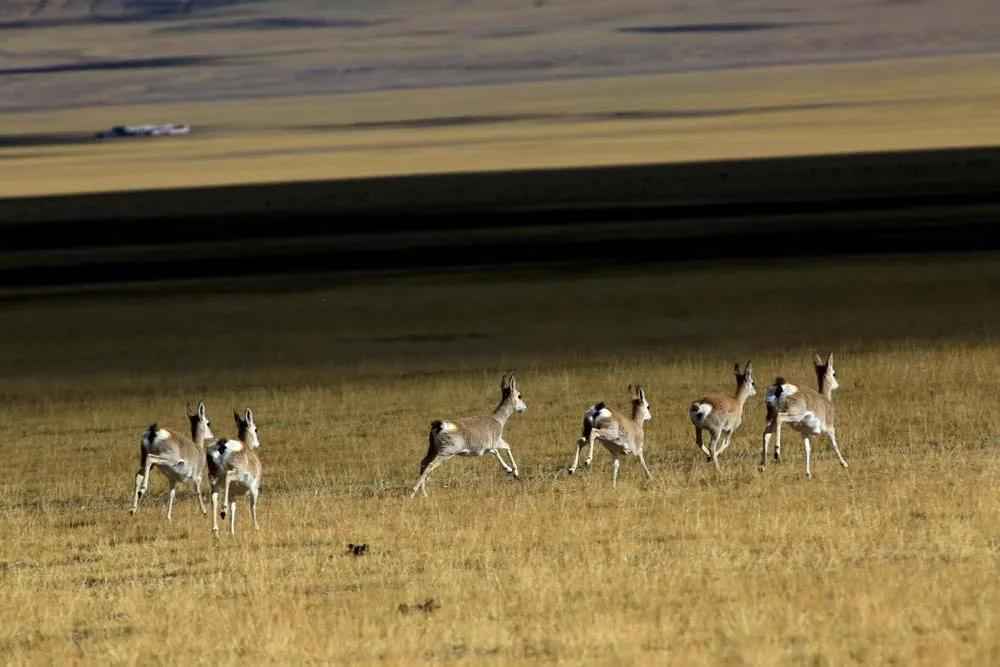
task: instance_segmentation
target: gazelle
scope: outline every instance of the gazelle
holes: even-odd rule
[[[189,405],[186,411],[191,430],[191,439],[177,432],[159,428],[156,423],[152,424],[142,436],[140,444],[140,465],[135,477],[133,501],[130,513],[134,515],[143,496],[147,493],[151,469],[155,467],[167,477],[170,486],[167,516],[168,521],[172,521],[172,512],[177,485],[184,482],[189,483],[194,487],[202,513],[207,512],[201,489],[202,480],[205,467],[204,441],[214,438],[207,415],[204,402],[200,402],[195,413],[191,414]]]
[[[592,463],[595,440],[600,441],[613,457],[613,486],[616,488],[621,456],[636,454],[647,477],[651,480],[652,476],[643,454],[644,436],[644,423],[652,418],[643,387],[639,385],[629,385],[628,389],[632,397],[632,408],[629,415],[609,408],[603,401],[592,406],[585,412],[581,437],[577,440],[577,450],[573,463],[567,471],[572,475],[578,467],[581,450],[589,444],[589,450],[584,464],[589,467]]]
[[[839,386],[833,364],[832,352],[824,363],[818,353],[815,357],[815,369],[820,391],[787,383],[783,377],[776,378],[775,383],[768,388],[766,393],[767,421],[763,435],[761,471],[766,468],[768,447],[771,436],[775,435],[775,459],[780,462],[780,441],[781,425],[786,423],[802,434],[805,453],[806,478],[811,480],[811,448],[810,437],[827,436],[843,468],[847,468],[848,464],[840,452],[836,438],[833,393]]]
[[[509,445],[503,438],[503,428],[512,414],[524,412],[527,408],[513,374],[503,376],[501,383],[501,400],[491,415],[464,418],[453,421],[439,420],[432,422],[429,437],[429,448],[420,465],[420,476],[412,490],[411,499],[420,491],[426,496],[426,482],[432,471],[453,456],[481,456],[490,453],[496,456],[502,468],[516,479],[520,479],[518,469]],[[506,451],[511,461],[509,466],[501,454],[501,450]]]
[[[251,409],[247,408],[243,417],[234,410],[234,420],[237,427],[238,435],[236,440],[220,439],[208,448],[207,457],[212,494],[213,532],[218,533],[218,518],[226,518],[227,508],[230,515],[230,533],[235,535],[236,512],[236,500],[230,501],[230,492],[233,487],[234,495],[247,494],[254,529],[258,531],[257,509],[262,473],[261,462],[255,450],[260,447],[258,432]],[[221,489],[224,493],[223,504],[220,512],[219,505],[219,493]]]
[[[823,393],[826,372],[825,367],[820,356],[817,353],[814,358],[814,368],[817,378],[817,390],[821,393]],[[781,462],[781,451],[780,424],[775,424],[774,429],[770,435],[776,435],[774,455],[775,462]],[[773,401],[765,400],[765,406],[766,410],[765,423],[770,424],[774,419],[777,412],[777,409]],[[771,394],[775,393],[775,387],[786,383],[784,377],[777,377],[774,385],[768,386],[768,390]]]
[[[734,369],[737,387],[735,395],[731,396],[718,393],[706,395],[701,399],[692,403],[689,409],[689,416],[695,430],[696,444],[719,471],[718,457],[731,443],[734,432],[740,428],[745,404],[748,398],[756,394],[751,362],[747,361],[742,372],[737,362]],[[708,430],[712,440],[707,448],[703,442],[703,430]]]

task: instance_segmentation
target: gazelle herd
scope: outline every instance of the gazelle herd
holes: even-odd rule
[[[231,496],[247,495],[253,527],[258,530],[257,510],[263,466],[256,452],[261,443],[253,413],[248,407],[242,415],[234,411],[237,439],[214,438],[203,401],[193,413],[187,409],[192,437],[151,424],[140,440],[140,463],[136,474],[131,513],[135,514],[144,495],[148,493],[149,477],[154,467],[164,474],[169,484],[167,519],[171,520],[177,484],[186,483],[193,485],[203,515],[207,512],[201,486],[207,471],[213,515],[212,530],[218,534],[218,519],[229,517],[230,533],[235,534],[236,502]],[[806,478],[811,478],[811,439],[826,435],[842,467],[848,467],[836,440],[833,391],[839,387],[831,353],[825,361],[817,354],[814,362],[818,390],[789,383],[780,375],[765,391],[766,421],[762,439],[761,471],[765,471],[770,440],[774,437],[774,459],[780,461],[782,424],[787,424],[803,436]],[[420,465],[420,474],[410,496],[427,495],[428,476],[439,466],[454,456],[495,456],[505,472],[516,479],[521,479],[510,445],[502,435],[509,418],[528,409],[513,373],[502,376],[500,402],[490,415],[432,421],[428,449]],[[653,419],[643,386],[630,384],[631,406],[625,411],[614,410],[602,401],[591,406],[584,413],[582,430],[568,474],[577,472],[582,449],[589,447],[584,466],[592,465],[595,442],[600,442],[613,457],[612,484],[616,488],[621,458],[636,455],[647,478],[653,478],[644,456],[644,423]],[[688,412],[699,450],[719,469],[719,456],[731,445],[733,434],[741,427],[746,400],[757,394],[750,361],[742,367],[735,365],[736,390],[734,394],[710,393],[691,403]],[[707,431],[710,438],[707,447],[702,434]]]

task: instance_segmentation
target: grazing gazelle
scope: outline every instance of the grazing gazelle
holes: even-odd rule
[[[731,443],[734,432],[740,428],[745,404],[748,398],[756,394],[755,384],[752,373],[752,365],[749,360],[742,371],[737,363],[734,369],[737,387],[734,397],[716,393],[707,395],[691,404],[688,412],[695,429],[696,444],[707,457],[719,469],[718,457]],[[711,441],[708,447],[703,444],[702,431],[707,430],[711,436]]]
[[[172,522],[172,511],[177,485],[186,481],[194,487],[203,515],[207,511],[201,491],[202,480],[205,467],[204,441],[214,438],[206,412],[204,402],[200,402],[195,413],[190,414],[190,405],[186,410],[191,430],[191,439],[177,432],[159,428],[157,424],[152,424],[142,436],[140,444],[140,465],[136,474],[133,501],[130,513],[135,515],[141,498],[147,493],[151,468],[155,467],[167,477],[170,485],[167,518]]]
[[[595,440],[600,441],[613,457],[613,486],[616,488],[621,456],[636,454],[647,477],[651,480],[652,476],[643,454],[644,436],[644,423],[652,418],[643,388],[639,385],[629,385],[628,389],[632,397],[632,407],[630,415],[608,408],[603,401],[592,406],[585,412],[581,437],[577,440],[577,448],[574,460],[568,471],[571,475],[577,470],[581,450],[589,444],[589,449],[585,464],[589,467],[592,463]]]
[[[261,446],[252,411],[248,407],[242,417],[234,410],[234,418],[238,432],[237,440],[220,439],[209,447],[207,457],[212,494],[213,532],[218,533],[218,518],[226,518],[227,508],[230,514],[230,533],[235,535],[236,510],[236,500],[230,501],[231,488],[235,495],[247,494],[254,528],[259,531],[257,516],[257,505],[262,474],[262,465],[255,450]],[[222,509],[219,508],[219,494],[221,488],[224,494]]]
[[[815,357],[815,369],[817,376],[819,391],[787,383],[783,377],[776,378],[775,383],[768,388],[766,393],[767,421],[763,435],[761,471],[766,468],[768,447],[771,436],[775,435],[775,458],[780,462],[780,433],[782,424],[787,424],[802,434],[805,453],[806,478],[811,479],[811,448],[810,437],[827,436],[843,468],[849,467],[838,447],[835,430],[835,413],[833,401],[833,391],[839,387],[831,353],[825,363],[817,353]]]
[[[411,492],[411,499],[420,491],[426,496],[426,482],[433,470],[453,456],[482,456],[488,453],[495,455],[503,469],[515,479],[519,479],[518,469],[509,445],[503,438],[503,428],[512,414],[524,412],[527,407],[518,388],[516,379],[513,374],[503,376],[501,384],[501,399],[492,415],[463,418],[454,421],[438,420],[432,422],[429,437],[429,448],[420,466],[420,476]],[[509,466],[501,454],[501,450],[505,450],[510,458]]]

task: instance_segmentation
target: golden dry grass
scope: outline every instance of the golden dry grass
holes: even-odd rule
[[[995,110],[1000,102],[1000,55],[985,54],[822,65],[809,65],[559,81],[214,102],[171,103],[142,106],[102,106],[4,115],[6,134],[93,132],[121,123],[176,121],[192,123],[195,134],[184,139],[0,148],[6,176],[0,182],[0,196],[346,178],[385,175],[675,162],[717,159],[995,145],[1000,144],[1000,120]],[[496,118],[530,116],[521,121],[419,128],[349,128],[350,124],[492,116]],[[636,112],[655,115],[639,119],[627,115]],[[675,112],[679,117],[654,117]]]
[[[793,261],[618,270],[386,276],[352,284],[325,280],[187,285],[89,295],[53,294],[6,302],[0,314],[0,440],[5,473],[0,489],[0,646],[7,663],[333,663],[854,664],[988,664],[1000,661],[1000,519],[996,294],[1000,256]],[[184,402],[205,398],[218,435],[228,431],[230,407],[252,405],[259,418],[265,474],[259,534],[247,530],[244,504],[237,538],[213,539],[190,494],[181,495],[172,525],[165,524],[162,479],[136,518],[127,515],[139,434],[151,420],[182,427]],[[732,362],[752,358],[762,382],[778,372],[809,382],[812,350],[834,349],[838,355],[840,438],[851,469],[841,470],[824,444],[816,448],[813,482],[803,480],[800,439],[786,435],[786,463],[756,472],[762,411],[758,395],[718,477],[695,449],[685,409],[702,391],[730,386]],[[501,371],[515,366],[530,410],[509,423],[508,436],[526,479],[506,480],[492,459],[450,461],[431,478],[429,499],[407,500],[431,419],[491,409]],[[582,410],[596,398],[622,404],[628,381],[644,381],[654,410],[646,446],[656,479],[645,483],[635,462],[627,460],[617,491],[611,491],[608,457],[599,451],[593,472],[565,477]],[[430,598],[441,606],[428,613],[398,609]],[[345,556],[347,542],[370,544],[366,557]]]

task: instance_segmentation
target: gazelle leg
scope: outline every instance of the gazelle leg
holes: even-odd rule
[[[200,477],[192,481],[199,503],[200,508],[203,515],[207,514],[207,510],[204,499],[202,493],[202,480]]]
[[[137,512],[139,501],[141,497],[141,487],[144,477],[143,470],[141,467],[136,473],[132,507],[131,506],[130,513],[134,515]]]
[[[508,445],[506,450],[507,454],[510,459],[511,466],[513,471],[512,474],[514,478],[518,480],[520,479],[517,465],[511,450]]]
[[[782,420],[780,412],[774,419],[774,433],[775,439],[774,460],[777,464],[781,462],[781,430]]]
[[[805,460],[806,478],[811,480],[811,445],[810,441],[808,437],[803,437],[803,442],[805,454]]]
[[[844,468],[848,468],[848,464],[842,455],[840,451],[836,440],[835,431],[831,429],[826,435],[829,439],[834,450],[841,464]]]
[[[154,456],[147,456],[145,466],[141,488],[139,490],[139,497],[140,499],[147,494],[150,474],[152,466],[154,463]]]
[[[733,435],[733,431],[726,432],[721,446],[719,449],[718,454],[722,453],[730,446],[732,439]]]
[[[580,454],[582,450],[587,444],[585,439],[581,437],[577,442],[576,452],[574,458],[572,465],[568,469],[568,473],[572,475],[577,469],[579,465]]]
[[[219,494],[217,489],[213,488],[211,494],[213,524],[212,531],[217,535],[219,530],[218,523],[219,513],[218,508]]]
[[[613,488],[616,488],[618,475],[620,466],[620,459],[616,454],[613,461]]]
[[[167,517],[168,521],[172,521],[172,510],[174,503],[176,492],[176,482],[171,479],[169,492]]]
[[[709,449],[704,445],[703,440],[703,430],[696,426],[695,429],[695,436],[697,445],[705,455],[707,460],[711,462],[711,453]]]
[[[236,473],[232,470],[227,470],[225,474],[224,483],[224,496],[222,510],[220,517],[224,519],[226,518],[226,510],[230,507],[229,492],[231,483],[236,479]]]
[[[495,456],[504,470],[507,474],[513,473],[513,469],[505,462],[498,449],[490,450]]]
[[[719,443],[723,435],[722,431],[712,434],[712,439],[710,444],[711,454],[711,458],[717,471],[720,471],[720,466],[718,461]]]
[[[648,466],[644,458],[643,451],[639,450],[637,453],[639,459],[642,467],[648,479],[652,480],[652,476]]]
[[[594,454],[595,441],[596,439],[594,430],[592,430],[588,438],[589,442],[589,448],[587,457],[585,460],[585,466],[589,468],[591,467]]]
[[[444,462],[447,458],[438,455],[426,466],[413,489],[410,497],[412,498],[416,496],[418,490],[422,491],[423,496],[427,496],[426,483],[430,473]]]
[[[232,500],[230,507],[230,534],[235,536],[236,513],[237,505],[236,501]]]
[[[774,424],[773,420],[769,420],[766,424],[762,437],[762,454],[759,469],[762,473],[766,469],[767,463],[768,446],[774,429]]]
[[[257,513],[258,493],[256,490],[249,494],[250,509],[253,523],[255,530],[259,530],[259,526],[257,518]]]

